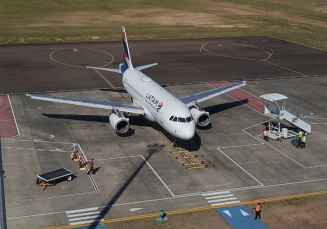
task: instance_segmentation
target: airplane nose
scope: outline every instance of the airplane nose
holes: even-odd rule
[[[181,129],[180,133],[178,137],[181,139],[185,140],[189,140],[192,139],[195,133],[195,124],[192,125],[192,123],[188,123],[188,125],[184,127],[186,128]]]

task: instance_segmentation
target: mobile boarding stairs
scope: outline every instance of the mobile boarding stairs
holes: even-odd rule
[[[278,93],[272,93],[266,94],[260,96],[264,103],[264,114],[272,119],[269,120],[268,137],[276,140],[280,140],[283,138],[287,138],[295,136],[297,133],[285,127],[281,128],[281,120],[285,120],[294,127],[296,127],[307,133],[311,133],[311,118],[306,114],[299,109],[289,103],[285,101],[288,97]],[[272,122],[272,120],[277,120],[277,122]]]

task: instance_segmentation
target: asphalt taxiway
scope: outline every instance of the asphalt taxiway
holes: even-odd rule
[[[184,96],[211,89],[221,82],[241,80],[247,78],[247,84],[240,92],[240,97],[230,94],[219,96],[199,105],[210,112],[212,124],[207,128],[198,129],[195,137],[187,142],[182,142],[178,148],[170,146],[171,137],[158,126],[137,115],[129,115],[131,130],[124,136],[118,136],[108,122],[108,111],[104,110],[33,100],[24,93],[37,92],[59,96],[126,102],[129,98],[121,88],[121,75],[85,69],[86,65],[116,67],[122,61],[121,46],[120,42],[38,44],[24,45],[2,45],[0,55],[1,82],[0,93],[8,95],[20,135],[2,139],[2,149],[5,174],[5,188],[8,228],[44,228],[85,223],[89,221],[104,222],[124,217],[138,217],[157,212],[160,207],[168,212],[232,204],[241,204],[254,198],[272,198],[326,190],[327,180],[327,161],[325,157],[324,137],[326,133],[327,117],[326,67],[327,53],[319,50],[275,38],[263,36],[257,37],[198,39],[184,40],[128,41],[134,66],[158,62],[158,66],[144,72],[179,98]],[[262,130],[269,117],[262,115],[258,95],[276,92],[289,96],[288,101],[312,115],[313,131],[307,138],[307,148],[297,149],[291,145],[289,140],[263,142]],[[76,177],[70,182],[61,182],[42,191],[41,187],[35,185],[36,175],[62,167],[72,170]],[[77,163],[70,160],[70,154],[74,146],[79,149],[86,160],[95,159],[96,174],[87,176],[86,171],[78,169]]]

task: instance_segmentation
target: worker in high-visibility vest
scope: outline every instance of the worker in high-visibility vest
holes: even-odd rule
[[[303,137],[301,139],[301,148],[305,148],[306,137],[304,134]]]
[[[255,208],[256,215],[254,219],[256,220],[258,216],[260,220],[261,216],[260,213],[261,215],[261,209],[262,207],[259,201],[254,209],[253,207],[254,210]]]
[[[79,161],[78,159],[79,163],[79,168],[82,168],[83,164],[83,158],[81,154],[79,156]]]
[[[72,152],[71,156],[70,156],[73,161],[76,157],[76,153],[74,152]]]
[[[268,143],[268,132],[265,128],[263,131],[264,140],[265,139]]]
[[[303,136],[303,132],[300,130],[298,134],[297,142],[296,147],[299,148],[301,144],[301,140]]]

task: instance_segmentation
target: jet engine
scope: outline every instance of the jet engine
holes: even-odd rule
[[[120,110],[115,109],[112,111],[114,112],[109,115],[109,121],[111,125],[114,129],[116,132],[121,134],[127,132],[129,129],[129,119],[124,117],[119,111]]]
[[[210,119],[209,112],[204,111],[203,109],[196,105],[190,110],[190,112],[196,124],[197,125],[202,127],[206,126],[210,123]]]

